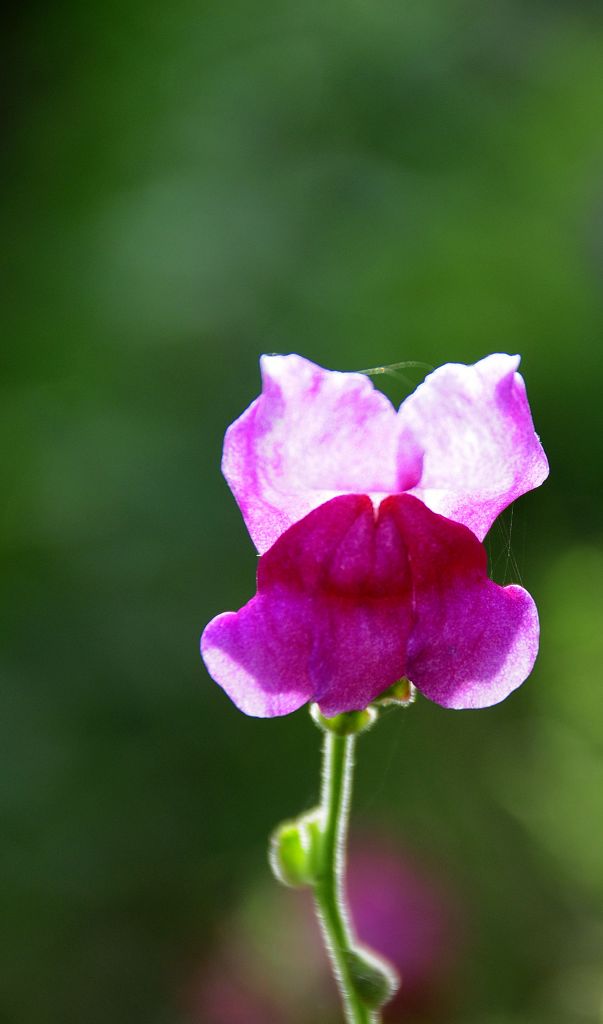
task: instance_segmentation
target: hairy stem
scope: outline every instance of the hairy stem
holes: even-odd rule
[[[314,897],[326,946],[341,996],[347,1024],[378,1024],[380,1015],[368,1008],[358,993],[350,972],[349,955],[354,946],[344,887],[345,857],[352,783],[353,759],[356,735],[338,735],[327,730],[324,734],[321,803],[322,819],[322,837],[319,866],[314,887]]]

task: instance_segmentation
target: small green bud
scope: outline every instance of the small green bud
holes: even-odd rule
[[[314,722],[324,731],[329,731],[341,736],[354,735],[365,731],[373,725],[379,715],[377,709],[371,705],[364,710],[345,712],[330,718],[323,716],[317,704],[312,704],[310,710]]]
[[[382,706],[395,705],[407,707],[415,701],[416,695],[416,690],[412,683],[405,677],[403,677],[377,697],[374,703]]]
[[[399,979],[393,967],[386,961],[372,951],[362,947],[357,947],[347,952],[346,957],[351,978],[357,993],[369,1009],[374,1010],[378,1009],[390,1000],[399,988]]]
[[[277,880],[288,887],[302,887],[314,885],[315,880],[319,846],[321,837],[320,824],[322,816],[318,807],[294,820],[285,821],[277,827],[271,835],[268,856],[270,866]]]

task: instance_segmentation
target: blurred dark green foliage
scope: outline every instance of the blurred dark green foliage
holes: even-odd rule
[[[492,559],[500,579],[522,579],[542,605],[543,655],[531,680],[502,707],[479,713],[447,713],[424,702],[394,716],[363,740],[356,813],[390,822],[416,849],[440,861],[465,897],[475,933],[457,1020],[471,1024],[582,1023],[599,1021],[603,911],[601,620],[603,614],[601,345],[603,336],[603,13],[598,3],[452,0],[206,3],[125,0],[123,4],[25,3],[6,16],[2,191],[4,292],[2,590],[3,616],[0,815],[3,928],[0,1017],[9,1024],[189,1023],[180,993],[211,948],[217,925],[264,866],[265,837],[277,821],[314,802],[319,743],[305,712],[273,723],[244,719],[208,679],[196,654],[199,630],[214,613],[245,601],[253,591],[254,553],[218,468],[223,430],[258,391],[257,356],[262,351],[297,351],[331,368],[352,369],[409,359],[470,362],[492,351],[520,351],[536,423],[552,463],[551,481],[492,532]],[[404,380],[382,379],[397,402],[421,377],[411,369]]]

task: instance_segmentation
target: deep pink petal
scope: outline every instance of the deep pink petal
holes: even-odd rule
[[[411,584],[404,542],[392,514],[387,509],[377,522],[370,498],[352,495],[332,499],[287,531],[259,562],[257,595],[240,612],[223,614],[209,624],[202,638],[202,653],[209,672],[244,713],[262,717],[286,714],[310,700],[316,700],[326,715],[362,708],[405,673],[407,641],[412,622]]]
[[[492,705],[502,700],[526,679],[532,668],[538,651],[539,627],[536,607],[530,595],[519,586],[500,587],[487,578],[485,549],[468,528],[430,512],[417,498],[405,495],[385,501],[384,505],[391,505],[407,545],[413,580],[415,623],[409,640],[407,675],[426,697],[443,706],[451,708],[478,708]]]
[[[532,598],[520,587],[499,587],[488,579],[485,549],[469,529],[432,512],[418,499],[409,495],[390,496],[381,503],[377,517],[369,497],[352,495],[331,499],[288,530],[259,561],[257,594],[240,612],[223,614],[209,624],[202,638],[202,653],[209,672],[243,712],[261,717],[285,714],[314,699],[327,716],[364,707],[405,673],[427,698],[448,708],[484,707],[499,702],[524,681],[533,666],[538,646],[538,619]]]
[[[307,671],[311,640],[307,627],[308,615],[301,602],[295,600],[294,595],[273,595],[272,600],[257,595],[238,612],[228,612],[218,616],[209,623],[202,636],[201,651],[208,672],[225,691],[238,708],[246,714],[255,717],[270,717],[291,713],[312,699],[313,692]]]
[[[384,494],[401,492],[419,481],[422,454],[412,439],[399,452],[396,413],[388,399],[374,388],[369,378],[362,374],[328,371],[297,355],[261,357],[263,393],[226,432],[222,469],[241,509],[245,522],[260,553],[266,551],[288,527],[334,496],[345,493]]]
[[[411,489],[430,509],[467,526],[482,540],[499,513],[518,497],[541,484],[548,474],[547,460],[534,429],[523,380],[516,370],[519,363],[519,356],[494,354],[471,366],[448,364],[434,371],[402,405],[399,414],[400,442],[403,452],[408,444],[419,444],[424,453],[423,471],[419,485]]]

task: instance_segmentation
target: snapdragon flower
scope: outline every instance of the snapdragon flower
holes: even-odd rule
[[[364,708],[404,675],[429,699],[448,708],[479,708],[500,702],[529,676],[538,650],[539,626],[535,603],[521,586],[502,587],[489,580],[483,538],[498,514],[516,498],[543,482],[549,466],[534,429],[517,356],[494,354],[471,366],[448,364],[435,371],[396,410],[364,374],[328,371],[296,355],[262,357],[263,393],[227,431],[222,467],[260,554],[256,596],[239,611],[219,615],[205,628],[201,651],[209,672],[244,713],[262,717],[282,715],[314,701],[326,717]]]

